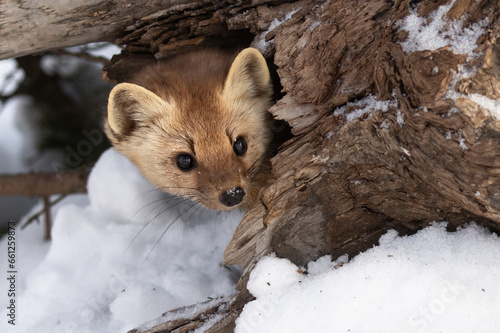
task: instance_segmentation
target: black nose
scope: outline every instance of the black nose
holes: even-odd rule
[[[245,195],[245,190],[240,187],[236,187],[227,190],[222,193],[219,198],[220,202],[226,206],[231,207],[241,203]]]

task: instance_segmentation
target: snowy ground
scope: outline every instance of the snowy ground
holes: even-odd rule
[[[15,224],[16,259],[14,268],[8,268],[7,238],[0,239],[0,265],[5,275],[0,282],[0,332],[125,332],[174,308],[207,300],[232,293],[240,272],[236,267],[222,267],[223,252],[242,216],[241,211],[222,214],[207,211],[154,190],[129,161],[110,149],[102,156],[91,175],[88,195],[72,195],[53,208],[52,242],[42,242],[42,225],[34,224],[21,231],[22,220]],[[446,233],[444,224],[440,222],[411,236],[399,237],[391,230],[380,239],[379,245],[353,258],[321,258],[305,267],[297,267],[288,261],[271,256],[262,259],[252,273],[248,288],[257,299],[247,305],[237,322],[236,332],[469,332],[494,333],[500,326],[500,239],[474,223],[455,233]],[[433,49],[449,43],[456,52],[472,53],[470,48],[488,23],[484,21],[461,34],[458,23],[444,26],[439,19],[442,8],[431,15],[434,19],[428,23],[413,14],[400,23],[400,28],[413,32],[404,48],[409,52],[419,49]],[[10,157],[0,159],[0,167],[5,170],[19,168],[19,152],[11,143],[24,141],[13,131],[0,147],[0,153]],[[367,113],[394,106],[370,96],[356,104],[361,107],[358,113],[345,116],[350,120]],[[500,101],[489,101],[483,105],[494,115],[500,114]],[[15,301],[15,326],[8,323],[11,300]],[[11,288],[8,278],[15,269],[15,296],[8,295]],[[14,113],[2,112],[0,117],[12,117]],[[0,132],[5,133],[13,127],[5,125]],[[335,111],[342,115],[346,108]]]
[[[446,232],[444,223],[436,224],[408,237],[399,237],[393,230],[381,237],[379,245],[355,257],[349,263],[345,256],[334,261],[329,257],[324,257],[308,264],[306,276],[288,260],[268,257],[260,261],[252,273],[247,287],[257,299],[246,305],[242,314],[237,321],[237,333],[252,332],[421,332],[497,332],[500,327],[500,249],[500,238],[473,224],[455,233]]]

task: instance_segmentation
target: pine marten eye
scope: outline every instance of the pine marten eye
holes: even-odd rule
[[[197,163],[196,164],[196,160],[192,155],[184,153],[180,153],[182,154],[177,155],[176,160],[177,167],[182,171],[187,172],[191,170],[196,167]]]
[[[242,156],[246,153],[247,149],[247,144],[245,140],[242,136],[238,136],[235,141],[233,145],[233,149],[236,155],[238,156]]]

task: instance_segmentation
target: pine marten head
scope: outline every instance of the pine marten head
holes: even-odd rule
[[[247,48],[235,56],[215,51],[202,51],[180,56],[172,60],[148,66],[135,75],[130,83],[120,83],[110,92],[105,130],[116,150],[136,164],[146,178],[159,188],[172,194],[190,199],[210,209],[224,211],[251,204],[267,177],[269,146],[271,137],[269,109],[273,92],[269,71],[264,58],[256,49]]]

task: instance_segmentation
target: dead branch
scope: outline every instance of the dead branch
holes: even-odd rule
[[[39,222],[40,215],[45,215],[45,235],[44,239],[47,241],[51,239],[50,231],[51,229],[51,217],[50,208],[55,205],[59,202],[63,200],[67,195],[63,194],[53,201],[50,201],[50,198],[46,197],[43,198],[44,205],[42,209],[38,212],[33,215],[21,226],[21,230],[25,228],[29,225],[34,221]]]
[[[0,195],[9,196],[47,197],[51,195],[58,194],[85,193],[87,181],[90,169],[86,168],[79,168],[73,170],[57,173],[34,173],[26,174],[4,175],[0,175]]]
[[[51,217],[50,206],[51,208],[50,198],[46,196],[47,197],[43,197],[43,199],[44,207],[43,212],[45,216],[45,241],[50,240],[51,236],[50,237],[51,221]],[[27,224],[28,223],[24,224],[27,225]]]

